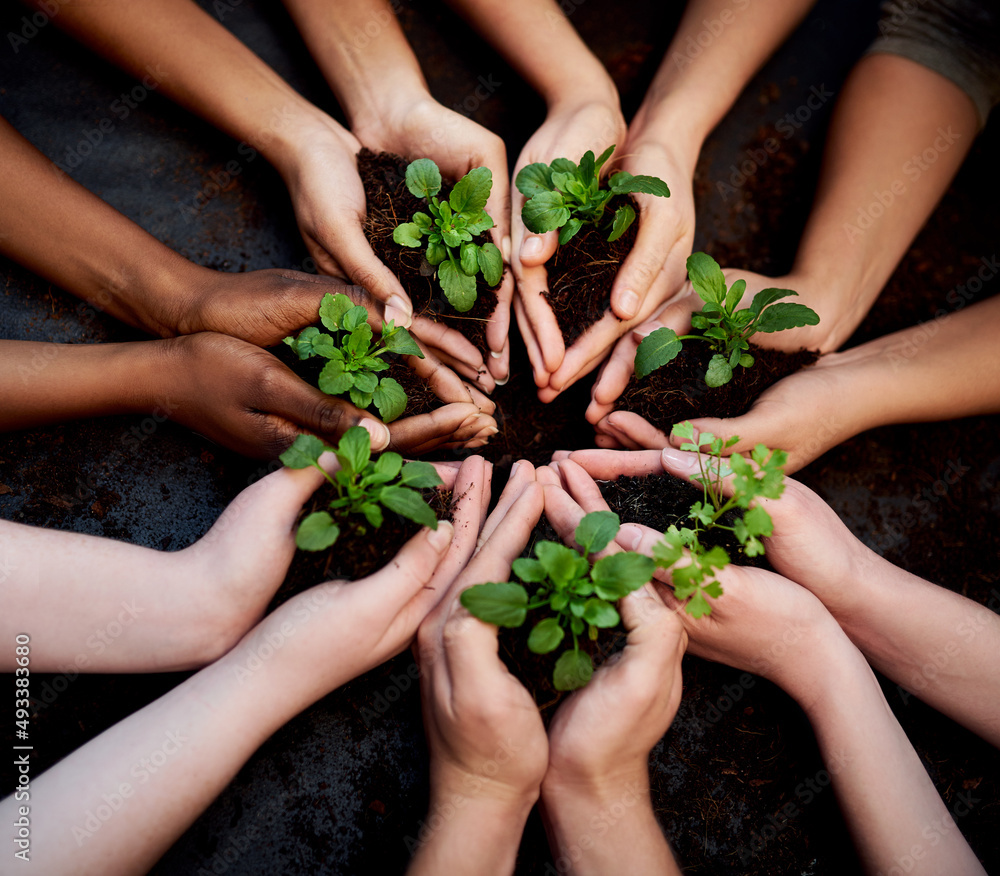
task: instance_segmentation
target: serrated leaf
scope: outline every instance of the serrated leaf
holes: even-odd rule
[[[302,520],[296,532],[295,542],[297,547],[303,550],[312,551],[324,550],[330,547],[337,541],[340,532],[339,528],[329,513],[322,511],[310,514]]]
[[[557,229],[566,224],[570,217],[570,212],[565,206],[562,195],[557,192],[542,192],[529,199],[522,209],[522,219],[529,230],[536,233],[543,233]]]
[[[407,188],[416,198],[428,199],[440,191],[442,180],[440,172],[436,164],[431,159],[423,158],[412,162],[408,165],[405,175]]]
[[[469,218],[467,223],[466,228],[472,235],[477,235],[494,227],[495,224],[493,220],[484,210],[478,214]]]
[[[352,386],[349,392],[349,396],[352,403],[357,407],[364,410],[368,408],[373,403],[373,393],[369,392],[364,392]]]
[[[613,224],[611,233],[608,238],[608,242],[613,242],[621,237],[634,221],[636,216],[634,209],[630,204],[624,204],[617,209],[614,216]]]
[[[724,275],[718,263],[705,252],[696,252],[689,256],[686,263],[689,276],[695,290],[704,302],[721,306],[724,302],[726,290]]]
[[[353,359],[357,359],[366,355],[370,349],[373,335],[372,329],[366,322],[356,327],[351,333],[346,344],[346,349],[349,356]]]
[[[478,265],[488,286],[493,287],[500,283],[503,273],[503,260],[500,250],[490,241],[477,248]]]
[[[599,511],[586,514],[580,521],[575,531],[575,540],[585,554],[597,553],[603,550],[614,538],[620,527],[620,517],[612,511]]]
[[[363,472],[370,458],[371,452],[370,435],[365,429],[359,426],[352,426],[343,435],[335,451],[342,470],[348,475]]]
[[[527,198],[531,198],[541,192],[552,191],[551,171],[549,166],[543,163],[534,163],[526,166],[520,170],[515,179],[516,188]]]
[[[343,360],[344,357],[343,352],[338,346],[334,339],[331,335],[324,333],[317,333],[312,339],[312,345],[313,353],[327,359],[338,359]]]
[[[343,316],[356,305],[348,296],[342,293],[328,293],[323,296],[319,309],[319,317],[324,326],[332,332],[341,329]]]
[[[518,558],[513,561],[512,566],[513,573],[521,580],[530,583],[543,583],[547,578],[547,574],[544,567],[537,559],[529,558]]]
[[[617,611],[613,606],[603,599],[591,598],[584,603],[583,619],[593,626],[603,628],[611,628],[617,626],[621,620]]]
[[[438,522],[434,512],[418,492],[410,488],[391,485],[384,488],[381,494],[380,501],[387,508],[420,525],[436,530]]]
[[[611,176],[609,182],[609,190],[615,194],[643,193],[661,197],[669,197],[670,193],[668,186],[664,181],[656,177],[645,175],[633,175],[623,170]]]
[[[483,210],[489,198],[492,187],[492,173],[488,167],[476,167],[471,170],[456,183],[449,196],[449,204],[456,213],[476,213]]]
[[[711,359],[708,366],[705,377],[706,384],[710,387],[718,387],[727,383],[732,379],[733,371],[725,356],[716,353]]]
[[[674,565],[683,555],[683,549],[680,543],[671,543],[665,535],[664,539],[654,544],[652,551],[652,557],[657,566],[667,569]]]
[[[550,578],[558,584],[565,584],[572,580],[577,575],[579,555],[567,546],[551,541],[540,541],[535,548],[536,556]]]
[[[372,393],[372,401],[375,405],[383,422],[388,423],[398,419],[406,409],[407,397],[401,385],[394,378],[386,377],[380,380]]]
[[[368,394],[373,393],[378,385],[379,381],[377,376],[370,372],[359,371],[354,374],[354,387],[360,392]]]
[[[685,606],[685,611],[696,619],[711,614],[711,606],[703,594],[702,590],[698,589],[693,592],[690,599]]]
[[[555,690],[566,691],[578,689],[586,685],[593,676],[593,664],[589,655],[584,652],[572,650],[563,653],[557,661],[554,668],[553,679]]]
[[[573,161],[562,157],[553,160],[550,166],[553,172],[566,173],[573,175],[577,173],[578,167]]]
[[[313,435],[299,434],[291,446],[286,449],[279,457],[280,461],[288,468],[297,469],[302,469],[313,465],[324,451],[330,449],[320,439]]]
[[[459,270],[454,263],[449,260],[442,263],[438,269],[438,275],[441,286],[446,298],[455,310],[462,313],[471,309],[475,303],[477,297],[476,290],[476,280]]]
[[[352,332],[362,326],[367,324],[368,317],[368,313],[366,309],[359,305],[352,305],[343,315],[341,319],[341,326],[343,330]]]
[[[321,391],[329,395],[341,395],[351,389],[354,384],[354,374],[344,370],[344,362],[338,359],[327,361],[318,378],[318,386]]]
[[[815,325],[819,323],[819,316],[810,308],[801,304],[784,302],[771,305],[764,309],[754,326],[757,331],[768,333],[810,325]]]
[[[537,623],[528,636],[528,647],[531,652],[538,654],[546,654],[556,649],[563,640],[565,633],[557,618],[547,618]]]
[[[472,615],[487,623],[505,627],[514,628],[521,626],[526,618],[527,612],[528,594],[524,587],[518,584],[509,582],[491,582],[472,586],[462,592],[460,596],[460,602]]]
[[[643,338],[637,349],[634,364],[636,377],[641,379],[675,358],[681,352],[682,344],[673,329],[662,327]]]
[[[792,290],[773,288],[767,288],[760,291],[754,296],[749,309],[753,315],[759,315],[765,307],[782,298],[792,296],[797,297],[798,293]]]
[[[441,232],[443,241],[446,246],[453,249],[461,245],[463,239],[460,233],[456,230],[447,229]]]
[[[591,573],[597,595],[604,599],[617,600],[647,583],[655,572],[655,563],[651,558],[634,552],[619,552],[605,557],[594,563]]]
[[[402,466],[400,477],[400,485],[421,489],[434,488],[440,486],[443,482],[436,469],[430,463],[419,461],[411,461]]]
[[[758,505],[746,511],[743,517],[743,522],[750,536],[757,536],[770,537],[773,533],[773,520],[767,511],[762,507]]]
[[[422,244],[422,235],[425,230],[413,222],[400,224],[393,230],[393,240],[396,244],[411,248],[419,248]]]

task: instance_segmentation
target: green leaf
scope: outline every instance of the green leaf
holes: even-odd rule
[[[711,359],[708,366],[705,377],[706,384],[710,387],[718,387],[727,383],[732,379],[733,371],[725,356],[716,353]]]
[[[472,615],[485,622],[499,626],[514,628],[521,626],[525,621],[527,613],[528,594],[524,587],[518,584],[509,582],[493,582],[471,586],[460,594],[460,602]]]
[[[361,506],[361,511],[370,525],[375,528],[380,528],[384,520],[382,510],[377,504],[370,503],[366,503]]]
[[[352,386],[349,392],[349,397],[352,403],[357,407],[363,410],[368,408],[372,404],[373,398],[373,393],[367,392],[363,392]]]
[[[346,344],[346,351],[351,358],[355,360],[364,356],[369,352],[373,335],[371,327],[366,323],[362,323],[352,330]],[[345,316],[345,321],[350,320],[350,313]]]
[[[742,367],[747,368],[752,367],[755,361],[754,357],[748,353],[742,353],[739,359],[739,363]]]
[[[367,324],[368,317],[368,313],[366,309],[359,305],[352,305],[344,314],[341,320],[341,328],[346,331],[352,332],[361,326]]]
[[[566,224],[570,217],[570,211],[566,208],[562,195],[557,192],[543,192],[536,195],[527,201],[522,209],[522,218],[530,231],[537,233],[542,233],[554,230]]]
[[[544,567],[537,559],[529,558],[518,558],[513,561],[512,566],[513,573],[521,580],[528,583],[543,583],[547,578],[547,574]]]
[[[359,371],[354,374],[354,387],[360,392],[367,394],[373,393],[378,385],[379,381],[378,377],[371,372]]]
[[[429,234],[433,226],[433,221],[428,214],[422,212],[418,212],[413,215],[413,222],[420,230],[424,234]]]
[[[613,242],[621,237],[634,221],[636,215],[633,207],[629,204],[624,204],[617,209],[614,216],[612,231],[608,238],[608,242]]]
[[[407,397],[401,385],[394,379],[390,377],[385,377],[378,382],[372,393],[372,400],[379,412],[380,417],[386,424],[395,420],[405,411],[407,403]]]
[[[443,481],[432,464],[420,461],[407,462],[401,469],[400,485],[421,489],[433,488],[442,485]]]
[[[773,533],[773,520],[767,511],[759,505],[758,504],[746,511],[743,517],[743,522],[749,535],[756,536],[770,537]]]
[[[694,288],[704,302],[720,305],[724,302],[726,290],[724,275],[718,263],[707,254],[703,252],[696,252],[687,258],[687,270]]]
[[[456,213],[476,213],[483,210],[489,198],[492,187],[492,173],[488,167],[476,167],[471,170],[456,183],[449,196],[449,204]]]
[[[685,606],[685,611],[696,619],[711,614],[711,606],[705,597],[701,589],[698,589],[693,592],[690,599]]]
[[[418,492],[410,488],[391,485],[384,488],[381,494],[380,501],[387,508],[420,525],[427,526],[436,531],[438,522],[436,516],[433,511]]]
[[[645,175],[633,175],[624,171],[620,171],[611,176],[609,182],[609,190],[615,194],[642,193],[663,197],[669,197],[670,193],[668,186],[664,181],[656,177]]]
[[[309,358],[314,354],[313,341],[322,333],[314,326],[310,326],[302,330],[297,338],[285,338],[284,342],[289,345],[301,361]]]
[[[563,653],[557,661],[554,668],[553,679],[555,690],[565,691],[574,690],[582,687],[588,683],[593,675],[593,664],[590,656],[586,652],[571,650]]]
[[[641,341],[637,350],[634,364],[636,377],[642,379],[653,371],[669,362],[679,354],[683,346],[673,329],[663,327],[652,332]]]
[[[397,225],[393,232],[393,240],[396,244],[411,248],[419,248],[422,244],[422,236],[423,230],[415,223],[410,222]]]
[[[819,316],[811,309],[805,305],[794,303],[778,303],[768,306],[761,314],[755,324],[756,331],[769,333],[802,326],[819,324]]]
[[[728,313],[732,313],[741,300],[745,292],[746,286],[746,282],[742,279],[738,279],[732,285],[726,295],[725,302],[725,308]]]
[[[663,540],[654,544],[652,551],[652,556],[657,566],[661,568],[667,569],[674,565],[683,555],[683,548],[679,538],[672,538],[665,533]]]
[[[478,254],[479,247],[475,244],[471,243],[462,243],[460,251],[460,267],[462,272],[470,276],[475,276],[479,269]]]
[[[605,600],[596,598],[589,598],[584,605],[583,619],[594,626],[604,628],[616,627],[620,621],[620,617],[616,609]]]
[[[477,253],[478,265],[488,286],[493,287],[500,283],[503,273],[503,259],[500,251],[492,242],[487,242],[478,248]]]
[[[343,435],[335,451],[338,460],[342,469],[348,474],[359,474],[363,472],[370,458],[371,452],[370,435],[365,429],[359,426],[352,426]]]
[[[591,573],[597,595],[607,600],[617,600],[647,583],[655,570],[655,563],[651,558],[634,552],[619,552],[605,557],[597,561],[593,566]]]
[[[398,475],[402,467],[402,458],[399,454],[389,451],[381,454],[374,464],[373,469],[373,474],[365,477],[362,481],[362,485],[369,483],[385,483],[390,481]]]
[[[550,617],[539,622],[530,632],[527,645],[530,651],[537,654],[546,654],[556,649],[563,640],[565,633],[557,618]]]
[[[572,161],[566,158],[557,158],[551,162],[550,166],[553,173],[565,173],[573,175],[576,175],[578,169],[576,164]]]
[[[342,293],[331,294],[327,293],[322,300],[319,309],[319,315],[322,323],[329,331],[338,331],[341,327],[343,317],[355,304],[348,296]]]
[[[775,288],[766,288],[757,293],[752,300],[749,310],[755,315],[759,315],[765,307],[782,298],[792,296],[797,297],[798,293],[791,290]]]
[[[494,227],[494,221],[485,211],[481,211],[480,213],[469,218],[466,225],[466,230],[473,235],[477,235],[489,229]]]
[[[610,157],[616,147],[615,145],[611,145],[595,160],[595,173],[598,173],[606,162]]]
[[[442,181],[440,172],[436,164],[431,159],[423,158],[412,162],[408,165],[405,175],[407,188],[416,198],[428,199],[440,191]]]
[[[399,355],[414,355],[420,358],[425,358],[419,346],[407,329],[400,326],[392,328],[387,334],[383,328],[383,342],[386,349]]]
[[[581,159],[578,169],[578,179],[584,183],[589,189],[589,184],[596,175],[596,171],[595,156],[592,150],[588,150]]]
[[[548,165],[541,163],[534,163],[526,166],[520,170],[515,179],[515,184],[517,188],[526,198],[530,198],[542,192],[551,192],[553,188],[551,178],[551,171]]]
[[[620,527],[620,519],[618,515],[610,511],[589,512],[582,518],[575,531],[575,539],[585,554],[597,553],[603,550],[614,538]]]
[[[553,172],[552,177],[552,181],[553,185],[558,192],[568,193],[571,183],[578,182],[575,171],[572,172]]]
[[[552,580],[558,584],[565,584],[577,576],[579,566],[578,562],[581,558],[577,552],[564,545],[550,541],[540,541],[535,548],[535,553],[540,563]]]
[[[295,542],[297,547],[303,550],[312,551],[324,550],[330,547],[337,541],[340,532],[339,528],[329,513],[324,511],[313,513],[304,518],[300,524],[296,533]]]
[[[560,228],[558,240],[559,245],[564,245],[570,241],[579,232],[583,225],[582,221],[576,217],[572,217]]]
[[[471,309],[477,299],[475,278],[468,275],[459,270],[451,260],[442,263],[438,269],[438,275],[441,287],[449,302],[456,311],[462,313]]]
[[[444,244],[439,243],[429,243],[425,255],[425,257],[430,265],[434,266],[438,265],[446,259],[448,255],[448,251]]]
[[[284,451],[279,457],[280,461],[288,468],[301,469],[314,465],[323,452],[330,449],[320,439],[313,435],[299,434],[291,446]]]
[[[338,359],[332,359],[324,366],[318,378],[318,386],[321,391],[329,395],[341,395],[351,389],[354,385],[354,373],[344,371],[344,362]]]
[[[312,347],[315,354],[328,359],[344,359],[343,351],[338,347],[336,342],[331,335],[324,333],[318,333],[312,339]]]

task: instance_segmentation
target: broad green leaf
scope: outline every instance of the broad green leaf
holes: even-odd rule
[[[609,189],[613,194],[643,193],[661,197],[669,197],[670,193],[668,186],[664,181],[656,177],[645,175],[633,175],[624,171],[620,171],[611,176],[609,182]]]
[[[317,551],[329,548],[336,542],[339,536],[339,528],[329,513],[323,511],[313,513],[304,518],[300,524],[296,533],[295,542],[298,548],[309,551]]]
[[[557,192],[542,192],[529,199],[522,209],[522,217],[527,228],[531,231],[537,233],[542,233],[554,230],[564,225],[570,219],[570,212],[565,206],[562,195]]]
[[[493,582],[471,586],[460,594],[460,602],[472,615],[487,623],[505,627],[515,628],[523,625],[527,612],[528,594],[524,587],[518,584],[509,582]]]
[[[560,192],[567,192],[571,183],[577,181],[576,171],[571,172],[553,172],[552,177],[553,186]]]
[[[749,535],[756,536],[770,537],[773,533],[773,521],[770,515],[763,507],[756,505],[744,513],[743,522]]]
[[[580,521],[575,532],[575,539],[586,554],[598,553],[610,544],[620,528],[620,517],[612,511],[599,511],[586,514]]]
[[[694,427],[690,420],[685,420],[685,421],[675,424],[672,428],[671,435],[690,441],[694,441]]]
[[[366,322],[360,324],[352,330],[346,344],[346,350],[349,356],[353,359],[360,358],[369,352],[373,335],[371,327]],[[345,322],[350,319],[350,312],[345,317]]]
[[[428,199],[440,191],[442,181],[440,172],[436,164],[431,159],[423,158],[412,162],[408,165],[405,175],[407,187],[413,196],[423,199]]]
[[[599,173],[599,172],[603,166],[610,157],[616,147],[615,145],[611,145],[603,152],[597,158],[595,162],[595,172]]]
[[[684,552],[679,540],[672,541],[665,535],[664,539],[653,545],[652,552],[652,556],[657,566],[667,569],[674,565],[681,557]]]
[[[300,360],[304,360],[309,358],[314,354],[313,344],[314,340],[321,334],[318,328],[311,326],[301,331],[297,338],[288,337],[284,339],[284,343],[288,344],[297,355]]]
[[[565,633],[557,618],[550,617],[539,622],[530,632],[527,645],[530,651],[537,654],[546,654],[556,649],[563,640]]]
[[[320,373],[318,380],[318,386],[321,391],[329,395],[341,395],[351,389],[354,384],[354,373],[344,371],[344,362],[334,358],[326,364]]]
[[[548,165],[541,163],[534,163],[526,166],[520,170],[515,179],[515,184],[518,190],[527,198],[531,198],[539,193],[552,190],[551,171]]]
[[[687,270],[694,288],[704,302],[717,304],[721,306],[724,302],[726,289],[724,275],[718,263],[705,252],[696,252],[687,258]]]
[[[471,243],[462,243],[460,251],[460,267],[462,272],[470,276],[475,276],[479,269],[478,254],[479,247],[475,244]]]
[[[320,439],[313,435],[299,434],[291,446],[284,451],[279,457],[280,461],[287,467],[294,469],[302,469],[313,465],[324,451],[330,449]]]
[[[444,244],[453,249],[454,248],[460,246],[463,240],[461,234],[456,230],[452,230],[442,230],[442,236]]]
[[[354,387],[360,392],[368,394],[373,393],[378,385],[379,381],[377,376],[370,372],[359,371],[354,374]]]
[[[565,158],[557,158],[551,162],[550,166],[553,173],[567,173],[572,175],[576,175],[578,168],[574,162]]]
[[[374,464],[374,471],[380,478],[384,478],[383,482],[387,482],[395,477],[399,474],[402,467],[402,458],[399,454],[389,451],[381,454]]]
[[[342,293],[331,294],[327,293],[320,303],[319,314],[321,321],[328,330],[335,331],[341,329],[343,316],[354,306],[354,302],[346,295]]]
[[[530,583],[543,583],[547,578],[547,574],[544,567],[537,559],[529,558],[518,558],[513,561],[512,566],[513,573],[521,580]]]
[[[494,227],[494,221],[485,211],[481,211],[479,214],[469,218],[466,227],[467,231],[473,235],[477,235],[489,229]]]
[[[585,627],[585,623],[582,619],[582,617],[572,617],[570,628],[573,634],[579,636],[583,631]]]
[[[488,167],[476,167],[471,170],[456,183],[449,196],[449,204],[456,213],[476,213],[483,210],[489,198],[492,187],[492,173]]]
[[[570,241],[581,229],[584,223],[576,217],[572,217],[560,228],[558,240],[559,245],[564,245]]]
[[[581,159],[578,169],[579,178],[589,189],[589,184],[596,174],[596,167],[594,151],[588,150]]]
[[[413,217],[413,222],[424,234],[428,234],[433,226],[433,221],[428,214],[421,212],[416,212]]]
[[[728,338],[728,334],[725,330],[718,326],[712,326],[704,331],[704,337],[719,340],[725,340]]]
[[[424,355],[420,348],[407,329],[401,327],[395,327],[388,333],[383,335],[383,343],[388,350],[399,355],[414,355],[420,358],[424,358]]]
[[[433,530],[437,529],[438,521],[433,511],[418,492],[407,487],[387,486],[382,491],[380,501],[387,508],[420,525],[427,526]]]
[[[591,573],[597,595],[607,600],[617,600],[640,587],[649,581],[655,570],[655,563],[651,558],[634,552],[619,552],[605,557],[597,561],[593,566]]]
[[[335,452],[343,470],[348,474],[361,474],[369,461],[371,453],[370,435],[365,429],[359,426],[352,426],[343,435]]]
[[[554,582],[565,584],[577,576],[579,566],[578,562],[581,558],[577,552],[564,545],[550,541],[540,541],[535,548],[536,556],[548,575]]]
[[[454,263],[449,260],[442,263],[438,269],[438,275],[441,286],[446,298],[455,310],[462,313],[471,309],[476,300],[476,279],[464,273],[456,267]]]
[[[749,368],[753,366],[755,361],[754,357],[748,353],[742,353],[739,359],[739,363],[742,367]]]
[[[393,231],[393,239],[396,244],[411,248],[419,248],[422,244],[422,229],[416,224],[411,222],[399,224]]]
[[[755,315],[759,315],[765,307],[782,298],[790,296],[796,296],[797,298],[798,293],[792,290],[773,288],[766,288],[757,293],[752,300],[749,310]]]
[[[315,354],[328,359],[339,359],[343,360],[343,353],[338,346],[331,335],[324,333],[317,333],[312,339],[312,347]]]
[[[366,324],[369,316],[367,311],[363,306],[357,305],[352,305],[344,314],[341,320],[341,326],[343,330],[349,331],[353,331],[361,326]]]
[[[349,396],[352,403],[357,407],[363,410],[368,408],[373,403],[373,393],[368,392],[364,392],[352,386],[349,392]]]
[[[571,598],[569,606],[572,616],[578,618],[582,618],[583,616],[585,604],[584,600],[579,598]]]
[[[705,377],[706,384],[710,387],[718,387],[728,383],[732,378],[734,372],[725,357],[719,354],[715,354],[711,359],[708,366]]]
[[[565,691],[574,690],[585,686],[593,676],[593,665],[590,655],[581,651],[571,650],[563,653],[557,661],[554,668],[553,679],[555,690]]]
[[[380,417],[386,424],[395,420],[405,411],[407,403],[407,397],[401,385],[394,378],[386,377],[380,380],[372,393],[372,400],[379,412]]]
[[[616,209],[611,233],[608,238],[608,242],[613,242],[621,237],[634,221],[636,215],[633,207],[629,204],[625,204]]]
[[[478,265],[488,286],[493,287],[500,283],[503,273],[503,260],[499,249],[490,241],[477,248]]]
[[[609,628],[617,626],[621,620],[617,611],[613,606],[603,599],[592,598],[587,600],[584,606],[583,619],[594,626],[602,628]]]
[[[571,179],[566,183],[565,191],[582,202],[586,202],[588,199],[589,191],[588,187],[584,186],[578,179]]]
[[[811,309],[804,305],[793,303],[778,303],[768,306],[761,314],[755,324],[756,331],[769,333],[802,326],[819,324],[819,316]]]
[[[641,379],[673,359],[679,354],[683,346],[673,329],[662,327],[647,335],[640,343],[637,350],[634,364],[636,377]]]
[[[733,313],[736,307],[742,299],[746,288],[746,282],[742,279],[738,279],[730,287],[725,299],[725,307],[727,312]]]
[[[369,524],[376,528],[380,528],[384,520],[382,510],[377,504],[370,503],[366,503],[361,506],[361,510]]]
[[[549,603],[552,608],[557,611],[563,611],[569,603],[570,595],[565,592],[553,592],[549,599]]]
[[[447,249],[441,242],[429,243],[425,255],[425,257],[430,265],[434,266],[438,265],[446,259],[448,255]]]
[[[402,466],[400,484],[406,486],[413,487],[419,489],[433,488],[442,485],[442,480],[437,471],[432,464],[420,461],[411,461]]]

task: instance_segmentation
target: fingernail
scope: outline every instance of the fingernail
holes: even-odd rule
[[[661,461],[664,467],[668,467],[672,470],[677,471],[694,472],[697,468],[697,456],[691,453],[668,447],[661,450]]]
[[[510,377],[509,372],[508,375],[501,379],[495,378],[494,382],[496,386],[502,386],[506,385],[509,381]]]
[[[498,352],[490,350],[490,356],[494,359],[500,359],[502,356],[502,352]]]
[[[388,446],[390,439],[390,434],[388,428],[383,424],[377,421],[367,418],[360,421],[359,425],[368,431],[370,435],[371,447],[373,451],[379,452],[383,450]]]
[[[625,290],[619,297],[619,309],[626,317],[630,318],[634,316],[638,309],[639,299],[636,293],[630,290]]]
[[[430,530],[428,537],[428,543],[435,549],[440,551],[449,545],[453,537],[454,529],[451,522],[439,521],[436,530]]]
[[[654,331],[661,327],[657,325],[646,323],[648,324],[640,325],[633,330],[634,334],[638,335],[639,337],[644,338],[651,334]]]
[[[505,263],[509,263],[510,259],[511,243],[510,235],[506,235],[502,238],[501,245],[501,252],[502,258]]]
[[[636,525],[626,523],[620,527],[616,540],[621,546],[633,551],[637,549],[642,539],[642,532]]]
[[[490,426],[482,430],[480,434],[490,436],[498,434],[499,430],[496,426]]]
[[[521,258],[531,258],[540,254],[543,248],[542,242],[540,238],[536,236],[529,236],[522,242],[521,249]]]

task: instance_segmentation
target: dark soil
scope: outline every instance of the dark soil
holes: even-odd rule
[[[327,580],[340,579],[355,581],[371,574],[381,568],[396,555],[403,545],[421,529],[420,525],[383,508],[385,516],[382,526],[376,530],[362,517],[334,518],[342,530],[337,542],[329,551],[297,551],[285,579],[268,608],[268,613],[299,593]],[[440,521],[452,520],[452,490],[425,489],[421,491]],[[296,525],[305,517],[314,512],[328,510],[329,502],[337,497],[336,489],[325,481],[300,512]]]
[[[746,413],[759,395],[779,380],[818,360],[818,353],[804,349],[794,353],[763,349],[750,344],[755,363],[752,368],[737,367],[731,382],[713,389],[704,382],[704,375],[713,352],[707,343],[690,342],[675,359],[640,381],[634,375],[619,399],[618,409],[638,413],[649,422],[665,430],[676,423],[698,417],[732,418]]]
[[[375,254],[397,277],[412,301],[414,314],[427,317],[457,329],[484,354],[489,355],[485,338],[486,324],[492,316],[498,300],[495,291],[486,284],[481,275],[477,275],[477,301],[469,311],[459,314],[448,303],[435,276],[435,269],[425,261],[423,250],[403,247],[393,241],[393,231],[398,224],[411,221],[415,212],[426,212],[426,204],[412,195],[405,186],[405,172],[409,161],[401,156],[385,152],[377,154],[364,148],[358,155],[358,169],[364,185],[368,212],[364,230]],[[444,179],[441,197],[446,196],[455,181]],[[492,240],[487,231],[473,239],[480,244]]]
[[[601,319],[610,306],[612,284],[619,267],[633,247],[641,218],[638,208],[632,200],[638,218],[619,239],[611,243],[607,241],[608,231],[604,224],[599,228],[588,224],[568,243],[558,248],[554,256],[546,264],[550,289],[544,295],[552,309],[563,335],[567,347],[573,343],[592,325]],[[607,215],[613,215],[615,209],[626,201],[626,197],[616,197],[609,202]]]

